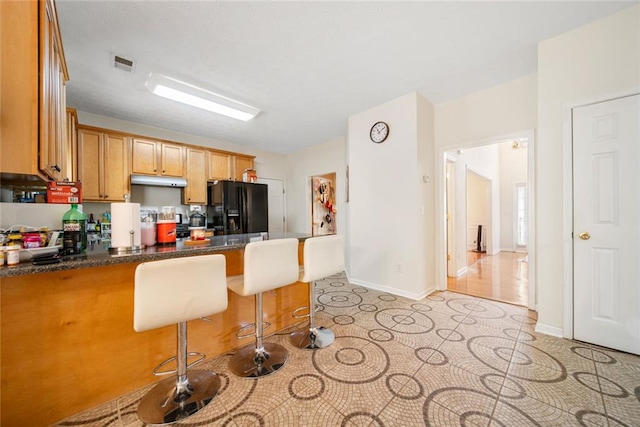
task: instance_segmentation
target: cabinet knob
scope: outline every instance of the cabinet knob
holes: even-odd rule
[[[57,165],[53,165],[53,169],[58,172],[62,171],[61,170],[61,168]]]
[[[108,198],[108,195],[104,194],[106,195],[103,197]]]
[[[157,169],[154,169],[154,172],[157,172]]]

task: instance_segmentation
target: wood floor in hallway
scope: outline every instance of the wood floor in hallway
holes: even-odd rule
[[[528,266],[526,253],[500,252],[495,255],[478,254],[473,252],[469,252],[468,261],[469,266],[466,274],[457,278],[448,277],[447,290],[490,299],[526,306],[528,298]]]

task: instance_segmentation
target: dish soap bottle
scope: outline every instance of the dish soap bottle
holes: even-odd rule
[[[63,250],[65,254],[78,254],[86,251],[87,247],[87,234],[86,230],[87,216],[83,212],[79,210],[77,204],[72,204],[71,209],[64,214],[62,219],[63,237]]]

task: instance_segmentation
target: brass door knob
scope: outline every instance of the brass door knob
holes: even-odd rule
[[[585,231],[579,234],[579,238],[583,240],[589,240],[591,236],[590,235],[589,233]]]

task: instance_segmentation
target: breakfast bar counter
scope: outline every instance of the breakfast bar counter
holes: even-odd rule
[[[60,263],[35,266],[28,261],[9,267],[0,268],[0,278],[9,277],[55,271],[129,263],[133,260],[140,262],[170,258],[218,253],[237,250],[243,248],[249,242],[263,239],[262,233],[251,233],[208,237],[206,241],[195,244],[188,239],[177,239],[176,244],[164,245],[157,245],[146,247],[139,251],[119,254],[110,254],[108,250],[109,246],[108,242],[97,243],[90,245],[85,254],[68,256],[63,256]],[[284,238],[296,238],[303,242],[310,235],[295,233],[285,233]]]
[[[97,246],[81,257],[69,257],[58,264],[34,266],[29,263],[2,269],[0,309],[1,347],[1,425],[49,425],[77,413],[158,381],[152,374],[153,368],[167,358],[175,355],[176,328],[171,326],[140,333],[133,331],[134,272],[139,263],[152,260],[217,253],[225,254],[227,276],[242,274],[244,246],[258,236],[253,235],[215,236],[208,244],[191,246],[180,240],[175,246],[148,248],[137,254],[110,255],[106,247]],[[255,319],[253,298],[228,292],[228,310],[203,320],[189,321],[189,350],[205,353],[210,358],[251,343],[237,338],[236,331]],[[292,316],[294,309],[308,304],[308,289],[305,283],[297,282],[264,294],[265,320],[273,325],[268,334],[287,328],[297,322]],[[302,264],[302,247],[307,235],[286,235],[299,239],[299,263]]]

